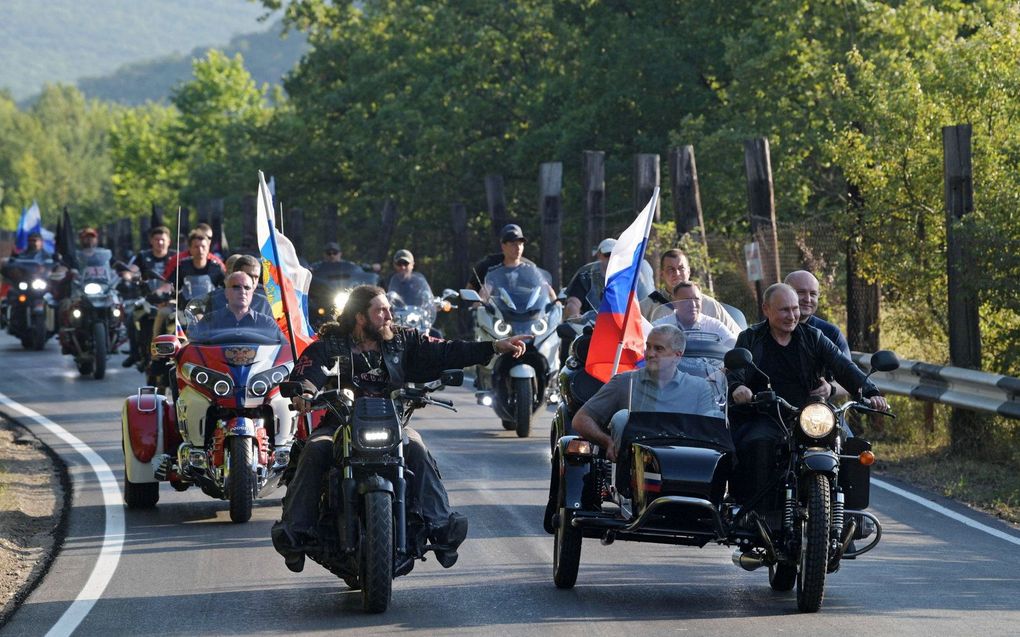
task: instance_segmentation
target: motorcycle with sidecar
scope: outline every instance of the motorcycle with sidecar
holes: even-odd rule
[[[288,463],[296,423],[287,399],[280,395],[279,387],[293,368],[291,349],[278,329],[241,329],[203,330],[200,321],[189,328],[189,340],[182,345],[175,335],[159,335],[153,338],[152,359],[167,361],[175,372],[175,382],[170,383],[170,399],[151,386],[140,388],[137,394],[127,399],[121,414],[125,463],[124,499],[129,508],[154,507],[159,499],[159,482],[167,482],[179,492],[195,485],[212,498],[228,500],[231,521],[240,523],[250,520],[255,499],[267,495],[277,488]]]
[[[321,391],[311,402],[313,409],[328,409],[342,423],[333,437],[334,464],[323,483],[316,543],[305,547],[306,555],[342,579],[352,588],[361,590],[364,611],[375,613],[386,611],[391,599],[393,578],[410,573],[416,560],[423,560],[426,552],[439,548],[428,543],[428,527],[419,519],[409,519],[406,513],[406,483],[403,453],[404,428],[415,410],[433,404],[456,412],[452,402],[428,396],[447,386],[460,386],[463,381],[463,370],[446,370],[439,379],[426,383],[408,383],[388,397],[359,397],[352,400],[344,390]],[[283,387],[284,396],[298,396],[302,391],[300,383],[288,381]],[[295,443],[292,465],[299,459],[301,443]]]
[[[882,536],[880,521],[866,509],[869,503],[870,465],[875,461],[869,443],[858,437],[845,438],[844,427],[847,412],[878,413],[859,398],[836,407],[820,401],[796,410],[770,390],[755,396],[751,407],[768,416],[783,435],[769,479],[747,502],[737,503],[726,492],[736,458],[725,420],[679,413],[621,412],[614,417],[613,427],[625,426],[616,463],[607,460],[602,449],[575,435],[564,435],[555,444],[546,529],[554,535],[553,580],[560,589],[574,587],[578,575],[583,538],[599,538],[604,546],[620,540],[702,547],[710,543],[734,547],[733,563],[749,571],[767,566],[770,586],[780,592],[796,588],[798,610],[813,613],[821,607],[826,576],[839,570],[843,560],[854,559],[875,548]],[[872,371],[891,371],[899,367],[895,353],[881,350],[871,357]],[[749,351],[739,348],[725,355],[726,368],[737,369],[753,365]]]

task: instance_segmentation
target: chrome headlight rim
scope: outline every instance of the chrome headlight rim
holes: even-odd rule
[[[821,439],[830,435],[837,425],[834,411],[825,403],[818,402],[806,405],[801,411],[798,418],[798,425],[802,433],[813,439]]]
[[[532,323],[530,329],[533,335],[539,336],[545,333],[549,328],[548,322],[545,318],[541,318]]]
[[[501,337],[505,337],[509,335],[512,331],[512,327],[509,322],[507,322],[501,319],[497,319],[493,325],[493,329],[496,335]]]

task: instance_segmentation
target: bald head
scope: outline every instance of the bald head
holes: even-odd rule
[[[816,277],[810,272],[803,270],[799,270],[789,273],[784,280],[784,283],[792,288],[797,296],[800,313],[800,321],[805,322],[814,315],[817,309],[819,293],[819,283]]]

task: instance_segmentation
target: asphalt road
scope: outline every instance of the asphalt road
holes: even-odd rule
[[[606,635],[687,633],[700,635],[815,634],[937,635],[950,634],[1016,635],[1020,618],[1020,531],[941,499],[940,505],[1008,535],[1004,538],[979,530],[883,489],[873,488],[872,509],[884,522],[885,535],[879,548],[828,577],[822,611],[808,615],[796,613],[794,594],[771,592],[764,569],[750,574],[733,567],[727,547],[687,548],[619,542],[607,547],[586,539],[577,587],[561,592],[552,583],[552,539],[540,527],[548,480],[547,415],[541,413],[532,438],[523,440],[502,429],[490,410],[476,405],[468,389],[449,389],[444,394],[459,406],[457,414],[433,407],[419,412],[416,424],[439,461],[455,506],[470,517],[470,531],[457,565],[447,571],[431,559],[395,582],[391,608],[382,615],[365,615],[360,608],[360,596],[313,562],[300,575],[289,572],[271,547],[269,529],[280,513],[278,496],[260,501],[249,524],[231,524],[225,502],[211,500],[195,489],[179,494],[163,484],[159,505],[154,511],[138,512],[104,504],[103,489],[92,466],[101,458],[121,485],[123,464],[119,420],[122,401],[143,379],[137,372],[120,368],[121,355],[113,358],[106,380],[82,379],[52,341],[43,352],[24,352],[15,339],[0,335],[0,393],[40,413],[94,451],[93,464],[65,438],[37,423],[27,423],[67,461],[74,483],[74,501],[66,541],[47,576],[0,633],[9,635],[66,634],[69,626],[79,635],[318,634]],[[27,420],[8,405],[0,408],[23,422]],[[122,518],[123,535],[108,536],[108,526],[115,531]],[[77,599],[75,618],[64,615]],[[110,549],[123,542],[119,555]]]

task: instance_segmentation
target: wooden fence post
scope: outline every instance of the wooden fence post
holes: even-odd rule
[[[688,145],[681,147],[674,147],[669,153],[669,166],[674,216],[678,241],[684,235],[698,229],[705,262],[703,283],[707,286],[710,294],[714,296],[714,286],[708,260],[707,230],[705,226],[700,198],[699,186],[693,146]]]
[[[551,274],[553,290],[559,290],[562,278],[561,247],[561,234],[562,184],[563,166],[561,162],[549,162],[540,164],[539,185],[539,215],[541,226],[541,266]]]
[[[606,236],[605,163],[605,151],[583,151],[582,158],[582,184],[584,191],[584,242],[581,247],[580,262],[585,263],[591,261],[591,252]]]
[[[946,211],[947,283],[950,365],[963,368],[980,369],[981,359],[979,304],[975,285],[979,278],[973,270],[971,252],[971,235],[964,222],[965,215],[973,211],[973,194],[971,150],[972,125],[945,126],[942,130],[944,157],[944,191]],[[950,441],[953,449],[969,454],[979,452],[987,438],[984,434],[981,417],[974,412],[953,408],[950,417]]]
[[[879,349],[880,337],[879,313],[880,305],[879,283],[865,280],[861,272],[860,260],[861,244],[864,238],[864,201],[856,184],[848,183],[849,212],[854,221],[857,230],[847,237],[846,265],[847,281],[847,340],[852,351],[873,352]]]
[[[486,199],[492,225],[492,233],[498,243],[499,235],[499,231],[509,222],[504,191],[504,183],[502,175],[487,175],[485,179]],[[488,245],[485,252],[488,253]]]
[[[317,247],[320,255],[324,249],[325,244],[329,242],[339,242],[339,209],[337,204],[333,203],[324,206],[322,210],[322,227],[321,244]]]
[[[471,265],[468,252],[464,247],[468,244],[467,212],[464,203],[452,203],[451,210],[451,225],[452,229],[450,251],[453,257],[452,264],[455,283],[451,288],[457,290],[463,288],[470,278]],[[457,320],[458,335],[462,338],[472,338],[473,317],[468,302],[458,303]],[[438,289],[433,291],[438,293]]]
[[[770,157],[769,144],[766,138],[758,138],[744,141],[745,168],[747,179],[748,207],[753,241],[757,242],[761,260],[762,280],[755,282],[757,302],[760,311],[764,289],[779,281],[780,272],[773,185]]]
[[[134,254],[133,227],[131,218],[121,218],[116,224],[116,249],[115,251],[120,258],[126,261],[129,254]],[[147,243],[142,243],[143,249]]]
[[[303,208],[299,207],[294,207],[287,211],[287,223],[288,229],[287,236],[293,244],[297,253],[301,257],[305,257],[305,250],[306,248],[304,239],[305,217]]]
[[[138,227],[140,242],[140,249],[143,250],[149,249],[148,233],[151,228],[151,216],[143,215],[138,218]]]
[[[660,185],[660,159],[658,154],[634,154],[634,216],[642,211],[649,201],[655,188]],[[660,256],[655,247],[659,243],[656,229],[651,227],[648,244],[652,249],[646,250],[645,259],[653,266],[653,281],[659,280],[659,260]],[[661,217],[661,196],[656,202],[653,214],[653,221],[659,224]],[[629,226],[634,218],[628,219],[624,227]]]
[[[378,242],[375,262],[383,265],[388,264],[392,238],[397,222],[398,212],[395,201],[388,197],[383,204],[380,212],[381,222],[381,229]]]
[[[244,194],[241,200],[241,216],[242,224],[240,244],[240,249],[245,252],[258,251],[256,228],[257,201],[255,195],[251,194]]]

